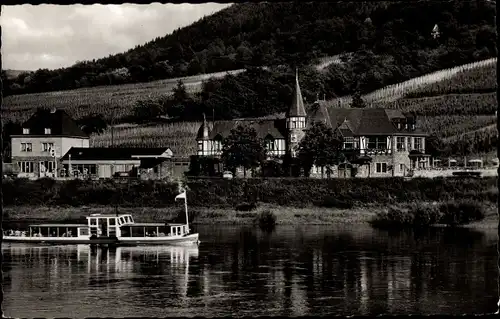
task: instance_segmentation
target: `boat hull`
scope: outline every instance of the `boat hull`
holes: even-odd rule
[[[142,245],[183,245],[199,244],[199,235],[196,233],[183,236],[174,236],[152,237],[99,237],[95,238],[83,237],[32,237],[10,236],[3,236],[3,242],[29,243],[42,244],[79,244],[102,245],[131,246]]]

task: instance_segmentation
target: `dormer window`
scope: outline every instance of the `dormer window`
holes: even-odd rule
[[[30,131],[29,128],[23,128],[23,134],[29,134]]]
[[[45,134],[48,134],[46,135],[51,134],[51,129],[49,128],[45,128]]]

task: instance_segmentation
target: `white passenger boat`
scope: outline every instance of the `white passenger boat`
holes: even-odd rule
[[[48,244],[83,244],[116,245],[123,246],[132,245],[185,244],[199,244],[199,233],[190,233],[187,206],[186,192],[185,191],[175,198],[185,200],[186,223],[136,223],[131,214],[92,214],[86,218],[88,224],[47,224],[29,225],[29,230],[22,232],[18,231],[14,232],[11,231],[3,236],[3,242],[45,243]]]

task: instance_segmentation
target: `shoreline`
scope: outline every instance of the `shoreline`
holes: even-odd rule
[[[190,223],[194,225],[214,225],[218,224],[233,225],[252,225],[260,212],[268,210],[276,215],[276,225],[325,225],[348,224],[368,224],[379,212],[387,209],[387,205],[374,204],[355,207],[348,209],[316,207],[312,206],[303,208],[289,207],[265,204],[260,204],[257,208],[251,211],[238,211],[233,208],[223,208],[189,207]],[[171,220],[184,214],[183,208],[177,207],[164,207],[160,208],[150,207],[125,207],[101,206],[97,205],[74,207],[40,206],[11,206],[3,207],[3,217],[4,223],[45,222],[45,221],[60,222],[80,220],[91,214],[98,213],[102,214],[131,213],[138,222],[154,222]],[[458,227],[464,228],[481,229],[497,229],[499,224],[499,218],[497,205],[492,204],[487,206],[485,219]],[[434,225],[430,227],[448,227],[445,225]]]

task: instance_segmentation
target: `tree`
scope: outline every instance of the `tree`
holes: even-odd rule
[[[439,139],[437,135],[434,133],[427,137],[426,140],[425,146],[426,153],[431,155],[434,158],[438,157],[442,155],[445,148],[445,147],[441,139]]]
[[[342,145],[342,141],[334,133],[333,129],[327,126],[322,122],[315,122],[306,132],[305,136],[300,143],[298,153],[299,157],[306,168],[308,167],[307,172],[314,165],[321,167],[322,178],[324,174],[324,166],[337,165],[340,161],[340,152]]]
[[[173,95],[173,100],[174,104],[182,104],[187,100],[189,99],[189,96],[182,80],[178,80],[177,85],[172,89]]]
[[[366,106],[366,105],[360,94],[359,90],[358,90],[356,91],[355,91],[352,97],[351,108],[365,108]]]
[[[82,129],[86,134],[90,135],[93,133],[101,134],[107,127],[107,123],[106,122],[101,114],[93,114],[86,116],[79,120],[78,121],[78,122]]]
[[[137,101],[136,105],[133,110],[135,118],[140,122],[148,121],[153,120],[157,118],[164,113],[163,107],[157,100],[153,100],[149,99],[150,100],[141,100]]]
[[[245,178],[247,169],[254,169],[263,163],[266,157],[266,152],[263,139],[258,138],[257,133],[253,127],[245,127],[240,125],[232,130],[229,136],[223,140],[222,160],[223,160],[225,166],[234,173],[237,167],[243,167],[244,171],[244,176]]]

